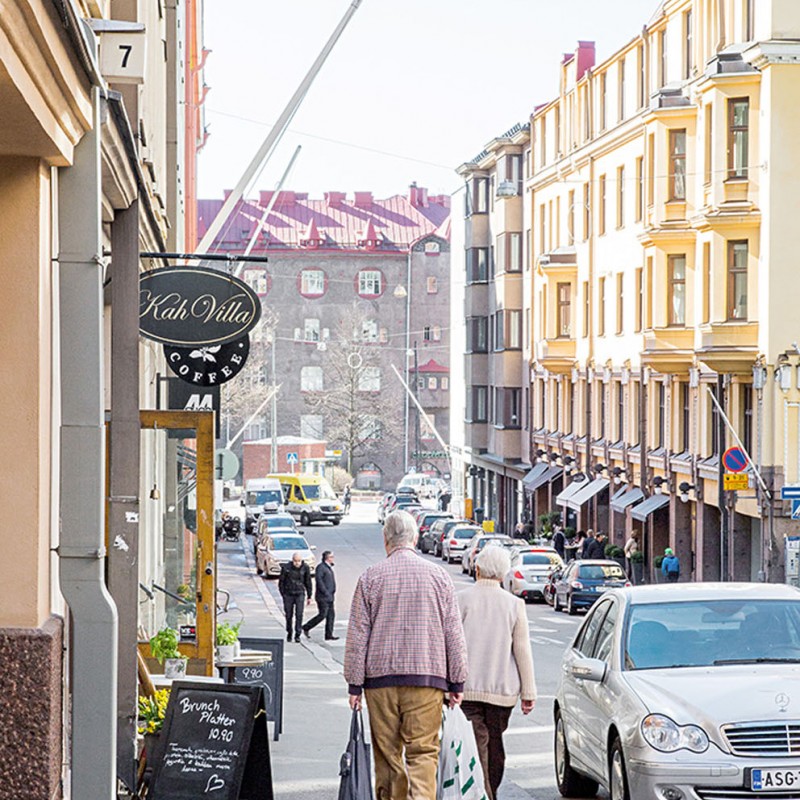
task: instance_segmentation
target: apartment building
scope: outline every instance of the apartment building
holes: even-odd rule
[[[780,498],[780,486],[799,483],[797,405],[798,330],[791,306],[800,284],[793,260],[799,241],[796,220],[800,158],[795,143],[800,132],[800,7],[792,0],[733,0],[727,3],[667,0],[638,34],[602,63],[596,63],[593,43],[582,42],[562,63],[558,96],[535,110],[530,121],[532,171],[524,186],[531,195],[532,263],[531,461],[537,462],[526,485],[530,514],[561,510],[569,527],[603,529],[617,545],[638,530],[648,565],[670,545],[680,558],[685,579],[783,580],[786,537],[800,533]],[[763,483],[753,474],[745,491],[724,490],[722,455],[730,445],[743,445]]]
[[[529,157],[529,125],[517,125],[490,142],[480,154],[457,169],[464,181],[461,218],[452,227],[454,263],[451,324],[453,339],[453,387],[459,387],[459,394],[451,393],[451,456],[453,460],[453,501],[455,508],[463,512],[466,497],[502,530],[509,530],[523,517],[522,479],[529,471],[529,416],[530,310],[531,274],[529,257],[530,237],[530,215],[523,189]]]

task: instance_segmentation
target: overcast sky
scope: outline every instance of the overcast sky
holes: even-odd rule
[[[453,191],[459,184],[454,168],[478,153],[489,140],[527,118],[532,108],[556,95],[561,54],[573,51],[578,40],[596,40],[599,61],[636,36],[658,6],[656,0],[364,0],[304,101],[290,129],[256,185],[256,190],[274,188],[298,143],[303,148],[285,188],[321,196],[325,190],[371,190],[379,198],[402,192],[412,180],[436,193]],[[210,89],[205,106],[210,138],[199,159],[199,196],[220,197],[224,189],[233,187],[348,6],[351,0],[205,0],[205,46],[211,50],[204,77]]]

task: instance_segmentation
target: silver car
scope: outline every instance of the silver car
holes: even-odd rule
[[[800,797],[800,590],[776,584],[712,584],[708,583],[636,587],[610,591],[592,608],[562,662],[561,679],[554,704],[556,777],[560,793],[566,797],[593,797],[600,784],[608,790],[612,800],[732,800],[743,799],[795,800]]]
[[[545,588],[553,571],[563,567],[563,560],[553,548],[533,547],[515,549],[511,554],[511,567],[503,581],[503,587],[513,594],[525,600],[543,599]]]

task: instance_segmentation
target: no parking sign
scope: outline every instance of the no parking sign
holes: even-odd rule
[[[748,459],[743,449],[739,447],[731,447],[724,452],[722,458],[725,469],[733,473],[738,473],[743,471],[748,467],[749,463]]]

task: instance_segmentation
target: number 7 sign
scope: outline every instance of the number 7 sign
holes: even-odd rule
[[[108,81],[114,83],[143,83],[146,60],[146,37],[144,31],[103,31],[100,35],[100,67],[103,77]]]

